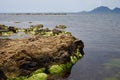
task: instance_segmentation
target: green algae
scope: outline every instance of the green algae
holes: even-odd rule
[[[41,68],[33,72],[28,76],[30,77],[26,76],[20,76],[15,78],[7,79],[8,80],[47,80],[47,74],[45,72],[45,68]]]
[[[36,35],[49,36],[56,36],[62,34],[72,34],[69,32],[67,32],[62,29],[66,28],[66,26],[64,25],[59,25],[56,27],[60,29],[57,29],[59,33],[56,34],[54,34],[54,32],[48,28],[44,29],[43,30],[43,25],[42,24],[32,25],[28,28],[19,28],[6,26],[1,24],[0,26],[0,30],[6,30],[4,31],[0,31],[0,36],[12,36],[15,30],[15,33],[22,32],[24,32],[26,34]],[[10,29],[8,28],[12,28],[12,30]],[[58,30],[61,29],[63,30]],[[14,31],[13,32],[13,30],[14,30]],[[59,31],[60,31],[61,32],[59,32]]]
[[[23,80],[47,80],[47,74],[43,73],[37,73],[39,74],[35,74],[30,77],[26,79]]]
[[[80,49],[76,49],[76,54],[71,56],[70,57],[72,63],[75,64],[79,59],[83,57],[79,50]]]
[[[50,67],[48,71],[51,73],[49,74],[59,74],[65,71],[64,70],[62,67],[63,66],[58,65],[54,65]]]
[[[45,73],[46,68],[41,68],[35,71],[30,75],[32,75],[40,73]]]
[[[66,69],[70,70],[72,68],[73,64],[71,62],[67,62],[66,65]]]
[[[105,80],[119,80],[117,78],[113,77],[109,78],[102,79]]]
[[[78,60],[76,56],[70,56],[71,61],[74,65]]]
[[[120,68],[120,59],[112,59],[107,62],[103,64],[105,65],[107,69],[112,68],[116,67],[114,68]]]
[[[51,67],[47,69],[48,68],[41,68],[37,70],[32,73],[31,73],[30,77],[29,77],[25,79],[22,80],[39,80],[37,79],[42,80],[46,80],[47,78],[46,79],[47,76],[46,75],[50,75],[51,74],[52,75],[63,76],[65,73],[70,71],[73,65],[71,62],[66,62],[68,63],[56,65],[52,65]],[[49,74],[46,74],[46,70],[47,72]],[[44,76],[44,78],[42,77],[41,76],[41,75]],[[40,73],[41,73],[41,74],[40,75]],[[38,74],[39,74],[39,75],[38,76]],[[15,78],[15,80],[16,80],[16,79]],[[44,74],[44,75],[43,75],[43,74]]]
[[[63,29],[68,28],[64,25],[60,25],[56,26],[56,28]]]
[[[62,76],[67,72],[69,72],[71,69],[73,65],[71,62],[67,62],[66,64],[53,65],[49,68],[48,69],[46,68],[41,68],[31,73],[30,75],[26,76],[20,76],[15,78],[7,79],[8,80],[47,80],[47,76],[51,74],[53,75]],[[46,71],[50,73],[46,74]]]
[[[78,59],[83,57],[79,50],[80,49],[76,49],[76,55]]]
[[[7,31],[5,32],[1,32],[1,35],[4,36],[10,36],[14,33],[11,31]]]
[[[50,74],[60,76],[62,76],[66,74],[66,72],[70,72],[71,69],[73,65],[71,62],[67,62],[66,64],[62,64],[56,65],[51,66],[48,70]]]
[[[66,71],[71,69],[72,65],[72,63],[70,62],[65,63],[67,64],[54,65],[50,67],[49,71],[52,75],[53,73],[57,74],[58,72],[58,74],[62,72],[66,72]]]
[[[82,55],[79,50],[78,48],[76,51],[76,54],[75,55],[71,55],[70,58],[70,62],[65,63],[67,64],[54,65],[51,66],[48,71],[49,71],[50,74],[57,74],[61,75],[68,71],[70,71],[74,63],[75,64],[81,57],[82,59]]]

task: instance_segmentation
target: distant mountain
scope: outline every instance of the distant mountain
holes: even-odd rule
[[[109,7],[100,6],[102,7],[98,7],[94,9],[91,11],[89,12],[92,13],[108,13],[112,12],[111,9],[107,8]]]
[[[87,12],[86,11],[78,12],[81,13],[120,13],[120,8],[116,8],[112,9],[109,8],[104,6],[99,6],[101,7],[98,7],[92,10]]]
[[[115,8],[114,7],[113,12],[118,13],[120,13],[120,8]]]

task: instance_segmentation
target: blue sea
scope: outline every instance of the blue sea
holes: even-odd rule
[[[84,49],[85,54],[83,58],[78,61],[72,68],[70,76],[66,79],[64,80],[120,80],[120,14],[76,14],[58,15],[11,15],[5,14],[7,15],[1,14],[0,15],[0,24],[4,24],[10,26],[16,26],[21,28],[25,28],[35,24],[42,24],[45,26],[43,27],[53,28],[57,25],[66,25],[67,27],[66,31],[67,31],[71,32],[74,36],[83,41],[85,46]]]

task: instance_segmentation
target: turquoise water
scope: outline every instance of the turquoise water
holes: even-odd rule
[[[64,80],[120,80],[120,38],[120,14],[80,14],[58,15],[4,15],[0,14],[0,24],[5,24],[9,26],[16,26],[24,28],[24,27],[28,27],[33,24],[43,24],[45,27],[54,28],[54,26],[61,24],[68,26],[69,27],[65,30],[72,32],[72,34],[83,41],[85,45],[84,52],[85,50],[85,56],[74,65],[71,72],[70,76],[66,79]],[[33,23],[28,23],[31,22]]]

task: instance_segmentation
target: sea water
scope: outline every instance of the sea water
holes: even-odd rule
[[[66,31],[67,31],[71,32],[74,36],[83,41],[85,45],[84,50],[85,54],[84,57],[75,64],[72,69],[71,72],[70,76],[66,79],[64,80],[120,80],[120,14],[77,14],[59,15],[11,15],[5,14],[7,15],[1,14],[0,15],[0,24],[4,24],[10,26],[16,26],[21,28],[25,28],[31,26],[29,25],[42,24],[46,27],[51,28],[55,28],[56,25],[66,25],[67,27]]]

